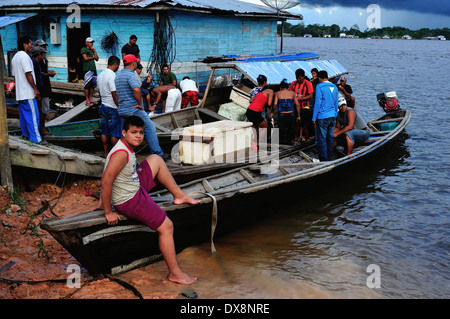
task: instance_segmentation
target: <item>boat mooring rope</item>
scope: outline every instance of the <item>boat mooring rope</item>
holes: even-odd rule
[[[218,221],[218,214],[217,201],[214,195],[204,192],[194,192],[189,194],[189,196],[201,195],[205,195],[211,198],[213,202],[212,214],[211,231],[211,251],[214,256],[218,262],[220,267],[221,267],[222,271],[225,276],[228,276],[228,272],[226,269],[222,259],[220,255],[218,254],[214,244],[214,240],[213,240]]]

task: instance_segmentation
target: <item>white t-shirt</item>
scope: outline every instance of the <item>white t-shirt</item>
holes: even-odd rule
[[[31,72],[33,79],[36,83],[33,63],[30,56],[24,51],[18,51],[14,56],[11,62],[12,66],[12,73],[15,78],[15,82],[16,100],[19,101],[31,99],[34,99],[35,97],[34,89],[32,87],[29,83],[26,77],[26,73]]]
[[[180,81],[179,85],[180,85],[181,92],[184,93],[188,91],[193,91],[198,92],[198,90],[195,81],[194,81],[190,79],[186,79],[181,81]]]
[[[112,92],[116,91],[115,81],[116,73],[107,67],[105,70],[101,72],[97,78],[97,83],[99,90],[100,95],[102,99],[102,104],[109,107],[116,109],[118,108],[114,102],[111,91]]]

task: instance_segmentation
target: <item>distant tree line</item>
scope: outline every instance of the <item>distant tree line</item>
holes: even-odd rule
[[[302,37],[306,34],[310,34],[314,37],[323,37],[328,34],[332,37],[339,37],[341,33],[343,33],[360,37],[370,37],[377,36],[382,37],[386,35],[392,38],[400,38],[405,35],[409,35],[414,39],[421,39],[429,37],[436,37],[441,35],[450,40],[450,28],[436,29],[423,28],[418,30],[413,30],[403,27],[396,26],[394,27],[385,27],[377,29],[367,29],[362,32],[357,24],[354,25],[350,28],[344,27],[341,28],[338,24],[333,24],[330,26],[315,24],[306,25],[303,23],[293,25],[289,23],[285,23],[284,28],[284,33],[289,34],[294,37]],[[278,26],[278,34],[281,35],[281,23]]]

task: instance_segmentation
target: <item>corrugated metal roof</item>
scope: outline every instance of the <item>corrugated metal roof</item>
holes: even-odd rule
[[[20,0],[17,1],[11,0],[0,0],[0,7],[38,6],[43,5],[52,6],[56,5],[61,6],[66,6],[73,3],[83,6],[84,5],[123,6],[146,7],[157,4],[165,4],[176,7],[177,6],[215,10],[229,11],[241,13],[277,14],[276,10],[262,4],[260,5],[237,0],[169,0],[165,1],[159,0],[99,0],[95,1],[91,0]]]
[[[268,84],[279,84],[285,77],[289,82],[296,81],[295,72],[298,69],[302,69],[305,71],[305,75],[310,78],[312,78],[311,69],[316,68],[320,71],[322,70],[327,71],[329,78],[348,73],[348,72],[337,60],[308,60],[306,61],[280,61],[248,62],[235,62],[211,64],[209,65],[213,67],[216,65],[221,67],[228,66],[237,70],[245,74],[245,75],[256,83],[257,77],[261,74],[266,76]]]
[[[167,1],[155,0],[100,0],[96,1],[80,0],[76,1],[70,0],[61,0],[57,1],[53,0],[22,0],[18,1],[4,0],[0,0],[0,7],[7,6],[55,5],[68,5],[74,3],[80,5],[95,5],[118,6],[134,6],[143,8],[158,3],[165,3],[169,5],[178,5],[186,7],[191,7],[212,9],[230,11],[242,12],[269,13],[269,14],[276,13],[276,10],[262,5],[258,5],[242,1],[234,0],[210,0],[206,1],[200,0],[171,0]]]
[[[35,16],[36,14],[25,14],[23,15],[9,15],[1,16],[0,19],[0,28],[2,28],[15,23],[22,21],[31,17]]]

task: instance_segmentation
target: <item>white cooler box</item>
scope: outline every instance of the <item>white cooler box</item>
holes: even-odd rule
[[[249,154],[252,143],[252,123],[239,121],[224,120],[222,121],[196,125],[184,128],[180,136],[179,151],[181,163],[193,165],[199,165],[217,163],[227,163],[242,162]]]

